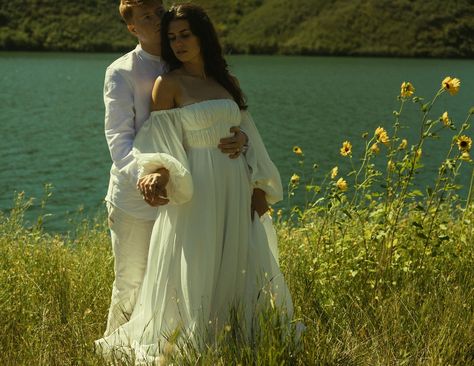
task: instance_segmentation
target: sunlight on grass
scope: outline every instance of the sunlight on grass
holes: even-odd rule
[[[407,81],[402,84],[399,99],[401,108],[393,113],[393,126],[380,126],[372,133],[364,133],[359,141],[344,141],[333,149],[340,150],[341,159],[350,161],[350,169],[346,172],[338,162],[319,182],[314,174],[308,174],[302,146],[293,147],[297,166],[288,186],[287,212],[279,210],[275,216],[280,242],[280,262],[292,294],[297,318],[308,327],[299,345],[283,335],[271,318],[262,317],[260,334],[253,344],[238,341],[237,324],[228,325],[214,343],[202,350],[192,349],[185,355],[165,355],[162,363],[178,365],[431,365],[465,365],[474,363],[474,227],[472,140],[469,136],[471,109],[463,122],[458,125],[447,112],[440,116],[431,116],[432,107],[438,98],[453,98],[460,86],[459,79],[447,77],[430,101],[415,95],[415,87]],[[101,337],[105,327],[113,275],[113,262],[105,218],[78,224],[76,232],[67,236],[48,234],[42,228],[43,216],[30,228],[25,227],[23,216],[32,202],[19,193],[13,210],[0,216],[0,361],[2,365],[101,365],[105,362],[95,356],[92,347],[94,340]],[[430,186],[423,191],[416,187],[417,173],[423,169],[424,142],[441,134],[453,134],[450,146],[438,146],[447,152]],[[418,141],[407,141],[402,132],[416,123],[403,119],[403,106],[413,102],[420,106],[419,137]],[[471,176],[471,182],[467,197],[458,196],[460,174]],[[362,157],[353,156],[353,146],[364,145]],[[293,201],[299,194],[305,197],[303,206],[294,206]],[[314,165],[309,170],[315,172],[318,167]]]

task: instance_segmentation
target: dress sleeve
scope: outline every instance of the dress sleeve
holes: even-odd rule
[[[133,147],[133,154],[137,162],[139,169],[138,174],[140,178],[147,174],[154,172],[160,168],[165,168],[169,171],[170,179],[167,187],[167,193],[171,204],[182,204],[190,200],[193,194],[193,184],[186,152],[183,146],[183,134],[179,111],[178,109],[153,112],[139,131],[135,139]]]
[[[271,160],[265,147],[262,139],[252,118],[248,111],[241,111],[241,129],[245,131],[249,139],[249,147],[245,155],[245,157],[249,166],[251,175],[251,182],[254,188],[259,188],[266,192],[266,199],[269,204],[273,204],[283,199],[283,190],[280,175],[275,165]]]

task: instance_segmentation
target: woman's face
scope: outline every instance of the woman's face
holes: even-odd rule
[[[170,23],[167,35],[172,49],[178,60],[184,63],[192,61],[199,57],[200,59],[201,52],[199,39],[191,31],[188,20],[172,20]]]

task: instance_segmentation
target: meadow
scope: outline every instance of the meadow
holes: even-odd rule
[[[439,98],[454,98],[461,85],[458,79],[447,77],[432,98],[426,100],[416,95],[415,87],[407,81],[402,84],[399,97],[400,109],[393,112],[393,124],[362,133],[359,141],[346,141],[341,135],[340,159],[350,161],[350,170],[339,168],[337,161],[320,182],[313,177],[319,165],[305,161],[303,150],[296,145],[290,153],[295,155],[295,172],[288,183],[287,212],[273,212],[279,238],[280,263],[290,288],[295,306],[295,318],[307,326],[299,344],[293,342],[292,337],[263,319],[260,333],[253,344],[239,342],[229,331],[204,350],[194,350],[186,355],[166,354],[163,364],[189,365],[474,365],[474,171],[471,156],[470,120],[474,109],[468,110],[465,121],[452,121],[448,110],[440,116],[432,114],[432,107]],[[42,229],[44,217],[40,214],[33,225],[25,225],[24,216],[33,201],[23,194],[18,194],[13,210],[0,216],[0,364],[8,365],[101,365],[106,363],[93,353],[92,343],[104,332],[113,276],[113,261],[105,217],[78,222],[75,231],[67,235],[51,234]],[[447,153],[430,185],[421,191],[416,184],[417,173],[423,169],[423,148],[426,141],[436,139],[441,134],[452,134],[451,144],[438,147]],[[420,110],[420,121],[404,121],[403,109],[406,103],[416,103]],[[467,173],[471,178],[467,197],[458,196],[457,177]],[[402,134],[407,125],[420,131],[418,141],[407,141]],[[355,145],[364,145],[362,156],[352,156]],[[49,192],[46,188],[42,204],[46,212]],[[305,197],[303,205],[292,205],[297,196]]]

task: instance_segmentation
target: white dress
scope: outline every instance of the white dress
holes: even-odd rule
[[[198,344],[206,332],[219,332],[229,321],[229,310],[238,308],[244,328],[250,333],[258,309],[271,304],[281,309],[291,318],[293,311],[291,297],[270,246],[277,243],[269,243],[263,226],[257,215],[251,220],[251,195],[255,186],[264,190],[269,204],[282,199],[282,188],[279,173],[270,159],[259,134],[249,114],[241,110],[232,99],[219,99],[199,102],[176,109],[152,112],[149,119],[140,130],[135,140],[134,151],[143,175],[163,166],[170,171],[170,181],[166,189],[171,203],[161,207],[152,235],[146,273],[135,308],[129,321],[110,335],[95,342],[98,351],[106,356],[123,354],[134,359],[136,363],[149,362],[159,355],[170,335],[178,329],[182,335]],[[228,136],[230,127],[239,125],[247,133],[250,147],[245,156],[232,160],[217,148],[220,138]]]

